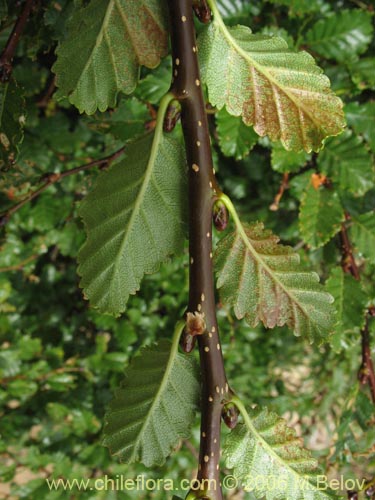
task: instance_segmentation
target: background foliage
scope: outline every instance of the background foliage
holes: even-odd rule
[[[332,477],[342,474],[347,478],[372,477],[375,473],[375,419],[368,389],[356,380],[361,361],[360,330],[364,324],[365,309],[374,304],[375,242],[375,181],[373,156],[375,152],[375,100],[373,10],[371,1],[322,0],[222,1],[218,3],[228,25],[242,23],[257,33],[274,34],[284,38],[292,49],[303,48],[312,54],[330,78],[334,90],[344,101],[348,130],[342,135],[328,140],[322,153],[292,153],[262,137],[223,110],[210,116],[215,164],[219,181],[246,220],[260,220],[300,254],[303,264],[321,274],[334,298],[341,327],[337,327],[332,347],[310,346],[281,327],[271,332],[236,319],[228,308],[219,302],[219,314],[228,378],[236,391],[254,403],[265,404],[292,424]],[[198,429],[162,467],[151,471],[139,465],[119,465],[100,444],[101,428],[105,409],[130,357],[144,344],[151,344],[157,338],[171,338],[175,322],[181,317],[187,302],[187,254],[162,265],[157,273],[143,278],[141,292],[130,298],[125,312],[118,320],[91,310],[78,287],[76,256],[85,236],[77,210],[99,172],[96,168],[59,181],[33,201],[12,215],[2,229],[0,261],[0,426],[1,480],[7,485],[0,491],[18,498],[71,498],[71,492],[49,492],[44,477],[84,478],[125,473],[130,479],[141,473],[148,477],[186,477],[193,471]],[[71,12],[86,2],[43,1],[31,17],[17,50],[11,82],[1,86],[1,127],[12,140],[9,148],[1,148],[1,204],[4,211],[28,193],[46,173],[60,172],[114,152],[128,140],[153,127],[156,106],[170,84],[170,58],[166,57],[155,71],[142,68],[141,81],[133,98],[119,93],[116,109],[83,116],[58,92],[50,99],[57,42],[67,37]],[[340,230],[345,219],[361,274],[360,283],[341,271]],[[5,44],[20,8],[16,2],[0,3],[1,45]],[[161,493],[81,492],[74,490],[74,498],[165,498]],[[282,185],[289,184],[280,200],[274,198]],[[374,322],[369,322],[370,333],[375,344]]]

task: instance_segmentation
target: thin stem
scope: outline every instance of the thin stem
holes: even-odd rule
[[[8,81],[13,70],[12,63],[19,40],[22,33],[25,27],[32,8],[35,0],[26,0],[24,7],[21,13],[16,22],[5,47],[1,55],[0,60],[0,80],[3,82]]]
[[[37,105],[40,108],[46,108],[48,105],[56,88],[56,78],[54,75],[50,80],[48,84],[47,88],[40,99],[38,100]]]
[[[349,237],[346,226],[346,222],[350,220],[350,216],[346,211],[345,216],[346,221],[342,225],[340,233],[340,237],[342,249],[342,258],[341,265],[344,271],[345,272],[351,274],[356,280],[360,281],[360,273],[354,257],[352,246]]]
[[[197,479],[204,488],[198,492],[190,492],[187,498],[204,498],[214,500],[222,500],[219,472],[221,415],[223,407],[230,394],[225,373],[217,324],[212,259],[212,210],[214,201],[220,191],[214,175],[206,109],[200,81],[192,6],[192,0],[168,0],[171,25],[171,35],[174,79],[171,90],[181,104],[181,119],[187,156],[189,184],[189,252],[190,256],[189,297],[188,313],[203,315],[206,328],[205,332],[198,336],[202,378],[201,417],[201,434],[198,475]]]
[[[94,160],[84,165],[82,165],[60,173],[51,173],[46,176],[46,180],[40,187],[28,194],[25,198],[9,209],[4,213],[0,215],[0,225],[6,224],[11,216],[29,202],[36,198],[52,185],[60,181],[64,178],[70,176],[97,166],[102,169],[108,167],[109,164],[115,160],[125,152],[126,147],[122,147],[110,155],[101,159]]]
[[[362,361],[358,373],[358,378],[361,384],[369,386],[372,401],[375,405],[375,370],[371,355],[371,347],[369,327],[369,315],[375,316],[375,307],[371,307],[366,311],[365,324],[361,331],[361,341]],[[345,223],[343,223],[341,229],[340,235],[342,255],[341,265],[344,272],[350,274],[358,281],[361,279],[360,272],[355,260],[351,243]],[[345,216],[346,222],[350,220],[350,214],[346,211]]]
[[[33,254],[17,264],[0,268],[0,273],[4,272],[17,271],[21,270],[24,266],[31,262],[39,257],[39,255],[37,254]]]
[[[285,172],[283,175],[279,190],[275,197],[273,202],[270,206],[270,210],[275,211],[279,210],[279,205],[282,198],[286,189],[288,189],[289,185],[289,173]]]
[[[365,324],[361,331],[362,343],[362,363],[358,375],[361,384],[365,384],[369,385],[372,401],[375,405],[375,371],[371,355],[370,337],[369,328],[369,315],[374,314],[372,309],[366,312]]]

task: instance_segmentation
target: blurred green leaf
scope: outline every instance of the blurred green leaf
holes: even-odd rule
[[[135,92],[136,96],[143,101],[156,105],[158,105],[161,99],[168,91],[170,87],[171,81],[172,68],[171,59],[168,57],[162,61],[158,68],[148,74],[145,78],[141,79]]]
[[[342,10],[318,21],[314,25],[306,34],[306,41],[311,50],[328,59],[331,58],[341,62],[349,62],[357,59],[356,56],[365,52],[372,39],[373,32],[372,17],[370,13],[363,10]]]
[[[34,381],[28,380],[17,379],[9,382],[7,386],[7,390],[10,397],[16,398],[24,401],[34,395],[38,388],[38,385]]]
[[[10,465],[0,464],[0,478],[1,480],[4,484],[10,482],[14,477],[16,470],[16,465],[14,464]]]
[[[302,151],[298,152],[288,151],[279,143],[275,143],[272,147],[271,160],[271,165],[274,170],[281,173],[292,172],[298,172],[309,160],[312,156]]]
[[[344,191],[349,191],[353,193],[357,196],[361,196],[374,187],[375,183],[375,171],[372,158],[360,137],[356,136],[350,130],[346,130],[343,134],[336,138],[329,139],[326,144],[324,149],[318,157],[318,165],[320,170],[325,174]]]
[[[366,103],[352,102],[345,106],[345,112],[348,123],[354,130],[358,134],[363,136],[370,146],[373,152],[375,152],[375,101],[370,101]],[[374,60],[374,68],[375,66],[375,58]]]
[[[362,254],[373,262],[375,262],[375,212],[372,211],[367,213],[356,216],[352,216],[352,223],[350,227],[350,236],[355,246]]]
[[[26,120],[25,111],[25,103],[22,92],[15,80],[11,78],[9,82],[0,84],[0,170],[7,169],[16,161],[19,150],[19,145],[23,139],[23,128]]]
[[[0,20],[2,20],[6,17],[8,13],[8,9],[7,2],[6,0],[0,0]]]
[[[75,382],[76,378],[74,375],[67,373],[55,373],[48,377],[46,381],[46,387],[51,390],[60,392],[64,392],[68,391],[75,386]]]
[[[302,16],[306,14],[315,12],[319,12],[325,9],[325,2],[322,0],[268,0],[273,4],[285,6],[289,7],[289,12],[291,16]]]
[[[337,317],[337,321],[334,334],[331,343],[336,352],[340,352],[342,348],[348,347],[346,335],[349,333],[355,332],[359,334],[359,330],[363,327],[367,297],[363,291],[359,282],[350,275],[344,272],[339,266],[333,269],[329,279],[326,284],[326,289],[335,298],[335,306],[338,313]]]
[[[375,74],[374,69],[375,61],[375,57],[365,57],[360,59],[349,64],[349,69],[352,76],[353,81],[359,89],[370,89],[375,90]]]
[[[254,132],[253,128],[244,124],[241,117],[231,116],[223,107],[216,115],[217,133],[218,133],[220,148],[225,156],[231,156],[238,160],[249,154],[250,151],[258,141],[258,135]]]
[[[113,111],[108,112],[104,114],[96,114],[90,123],[91,126],[103,133],[109,133],[118,139],[123,141],[127,141],[132,138],[145,134],[146,130],[145,123],[151,119],[150,114],[146,105],[135,98],[128,99],[122,99],[118,107]]]
[[[344,213],[339,196],[336,191],[327,188],[324,186],[314,187],[311,183],[302,196],[299,215],[299,228],[304,241],[313,248],[318,248],[324,245],[339,231],[344,218]]]

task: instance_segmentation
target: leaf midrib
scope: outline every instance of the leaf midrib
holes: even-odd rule
[[[246,246],[256,262],[257,262],[259,267],[263,267],[273,281],[275,281],[289,298],[293,302],[295,303],[302,313],[310,322],[315,323],[310,317],[307,312],[299,301],[293,293],[287,288],[285,286],[273,272],[272,270],[259,255],[251,244],[250,239],[247,235],[243,227],[242,223],[238,220],[238,225],[236,221],[237,230],[240,234],[240,236],[245,245]]]
[[[214,10],[216,15],[212,24],[218,28],[223,34],[229,45],[236,51],[251,65],[255,68],[279,89],[283,93],[291,100],[298,110],[302,110],[319,130],[320,124],[314,119],[314,115],[311,114],[300,101],[296,99],[295,95],[286,88],[281,87],[279,82],[261,65],[252,59],[248,52],[247,52],[240,47],[223,22],[215,6]],[[310,75],[312,73],[306,72]]]
[[[288,462],[284,462],[280,456],[275,452],[271,446],[262,436],[258,430],[257,430],[252,422],[251,418],[242,403],[236,400],[235,403],[239,409],[244,420],[245,425],[250,433],[255,437],[256,441],[256,446],[259,447],[259,442],[260,440],[263,444],[262,448],[264,449],[280,463],[285,467],[287,467],[288,471],[297,478],[297,483],[294,484],[299,484],[299,480],[303,477],[316,491],[320,491],[307,477],[306,479],[306,474],[301,475],[290,466]],[[283,443],[285,447],[286,443]],[[310,458],[313,460],[313,457]],[[329,495],[326,496],[329,498]]]
[[[152,179],[156,158],[159,150],[159,146],[163,135],[163,119],[160,119],[160,121],[157,125],[154,135],[152,143],[150,155],[144,176],[144,180],[141,187],[134,205],[134,209],[131,215],[125,230],[124,237],[118,251],[111,273],[111,282],[112,282],[114,274],[119,265],[120,260],[125,246],[137,215],[140,211],[140,206],[143,201],[146,191]],[[164,116],[166,110],[173,96],[167,93],[160,104],[159,112]],[[139,140],[143,139],[147,136],[137,139]]]
[[[157,391],[152,404],[143,423],[133,447],[133,451],[131,456],[131,460],[136,460],[136,456],[139,445],[143,435],[144,429],[146,429],[149,424],[152,415],[154,411],[155,407],[161,399],[161,395],[164,391],[169,381],[169,376],[173,369],[177,354],[179,340],[182,329],[184,325],[183,324],[180,331],[177,327],[171,345],[170,354],[163,378],[158,390]]]
[[[76,81],[75,88],[73,91],[73,94],[77,89],[77,87],[79,82],[86,71],[91,64],[93,56],[93,54],[98,48],[102,41],[109,22],[109,18],[112,11],[117,0],[110,0],[106,9],[106,13],[104,17],[98,34],[90,52],[86,62]]]
[[[5,105],[7,94],[9,87],[9,82],[4,85],[3,86],[4,91],[3,94],[2,104],[0,110],[0,124],[2,124],[3,116],[4,111],[6,107]]]

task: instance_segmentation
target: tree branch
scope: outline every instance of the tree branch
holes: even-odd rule
[[[351,274],[356,280],[360,281],[360,273],[354,257],[353,252],[352,246],[349,238],[346,226],[346,222],[350,220],[350,216],[347,211],[345,214],[345,221],[341,227],[340,236],[342,251],[342,258],[341,265],[344,272]]]
[[[108,167],[111,162],[112,162],[124,153],[126,147],[122,147],[110,155],[101,159],[95,160],[85,164],[60,173],[52,173],[44,175],[45,182],[40,187],[28,194],[25,198],[2,214],[0,214],[0,226],[5,225],[13,214],[20,209],[26,204],[36,198],[52,185],[60,181],[64,178],[78,173],[80,172],[97,166],[102,169]]]
[[[370,307],[366,313],[365,324],[361,331],[362,343],[362,363],[358,373],[358,377],[362,385],[368,384],[370,391],[372,400],[375,405],[375,372],[373,363],[371,355],[370,336],[369,329],[369,316],[375,316],[375,307]]]
[[[187,155],[189,184],[189,243],[190,265],[189,301],[188,312],[204,319],[203,334],[197,335],[200,354],[202,378],[201,421],[201,435],[198,474],[197,479],[204,488],[195,494],[195,498],[204,498],[214,500],[222,500],[219,475],[221,415],[225,401],[229,400],[229,389],[225,373],[217,324],[212,259],[212,212],[213,204],[220,191],[214,175],[206,110],[200,81],[192,4],[192,0],[168,0],[171,25],[171,35],[174,77],[171,90],[181,104],[181,119]]]
[[[33,254],[20,262],[17,264],[9,266],[4,267],[0,267],[0,273],[4,272],[17,271],[22,270],[24,266],[31,262],[39,257],[39,254]]]
[[[288,189],[289,185],[289,173],[287,172],[286,171],[283,175],[279,190],[275,197],[273,203],[269,206],[270,210],[275,211],[279,210],[279,205],[282,198],[286,189]]]
[[[358,374],[358,378],[361,384],[364,385],[368,384],[373,402],[375,405],[375,372],[372,360],[369,327],[369,316],[375,316],[375,307],[373,306],[366,311],[365,324],[361,331],[362,359],[361,365]],[[353,276],[356,280],[360,281],[361,278],[359,269],[355,261],[353,250],[349,237],[345,223],[343,223],[341,229],[340,236],[342,251],[342,260],[341,264],[343,271]],[[345,214],[345,222],[350,221],[350,215],[347,211]]]
[[[40,99],[38,100],[37,105],[40,108],[46,108],[48,105],[56,88],[56,76],[52,76],[49,82],[45,91],[42,95]]]
[[[0,60],[0,80],[4,82],[8,81],[11,75],[13,68],[12,63],[19,40],[22,33],[25,27],[32,8],[35,0],[26,0],[24,7],[21,13],[16,22],[5,47],[1,55]]]

